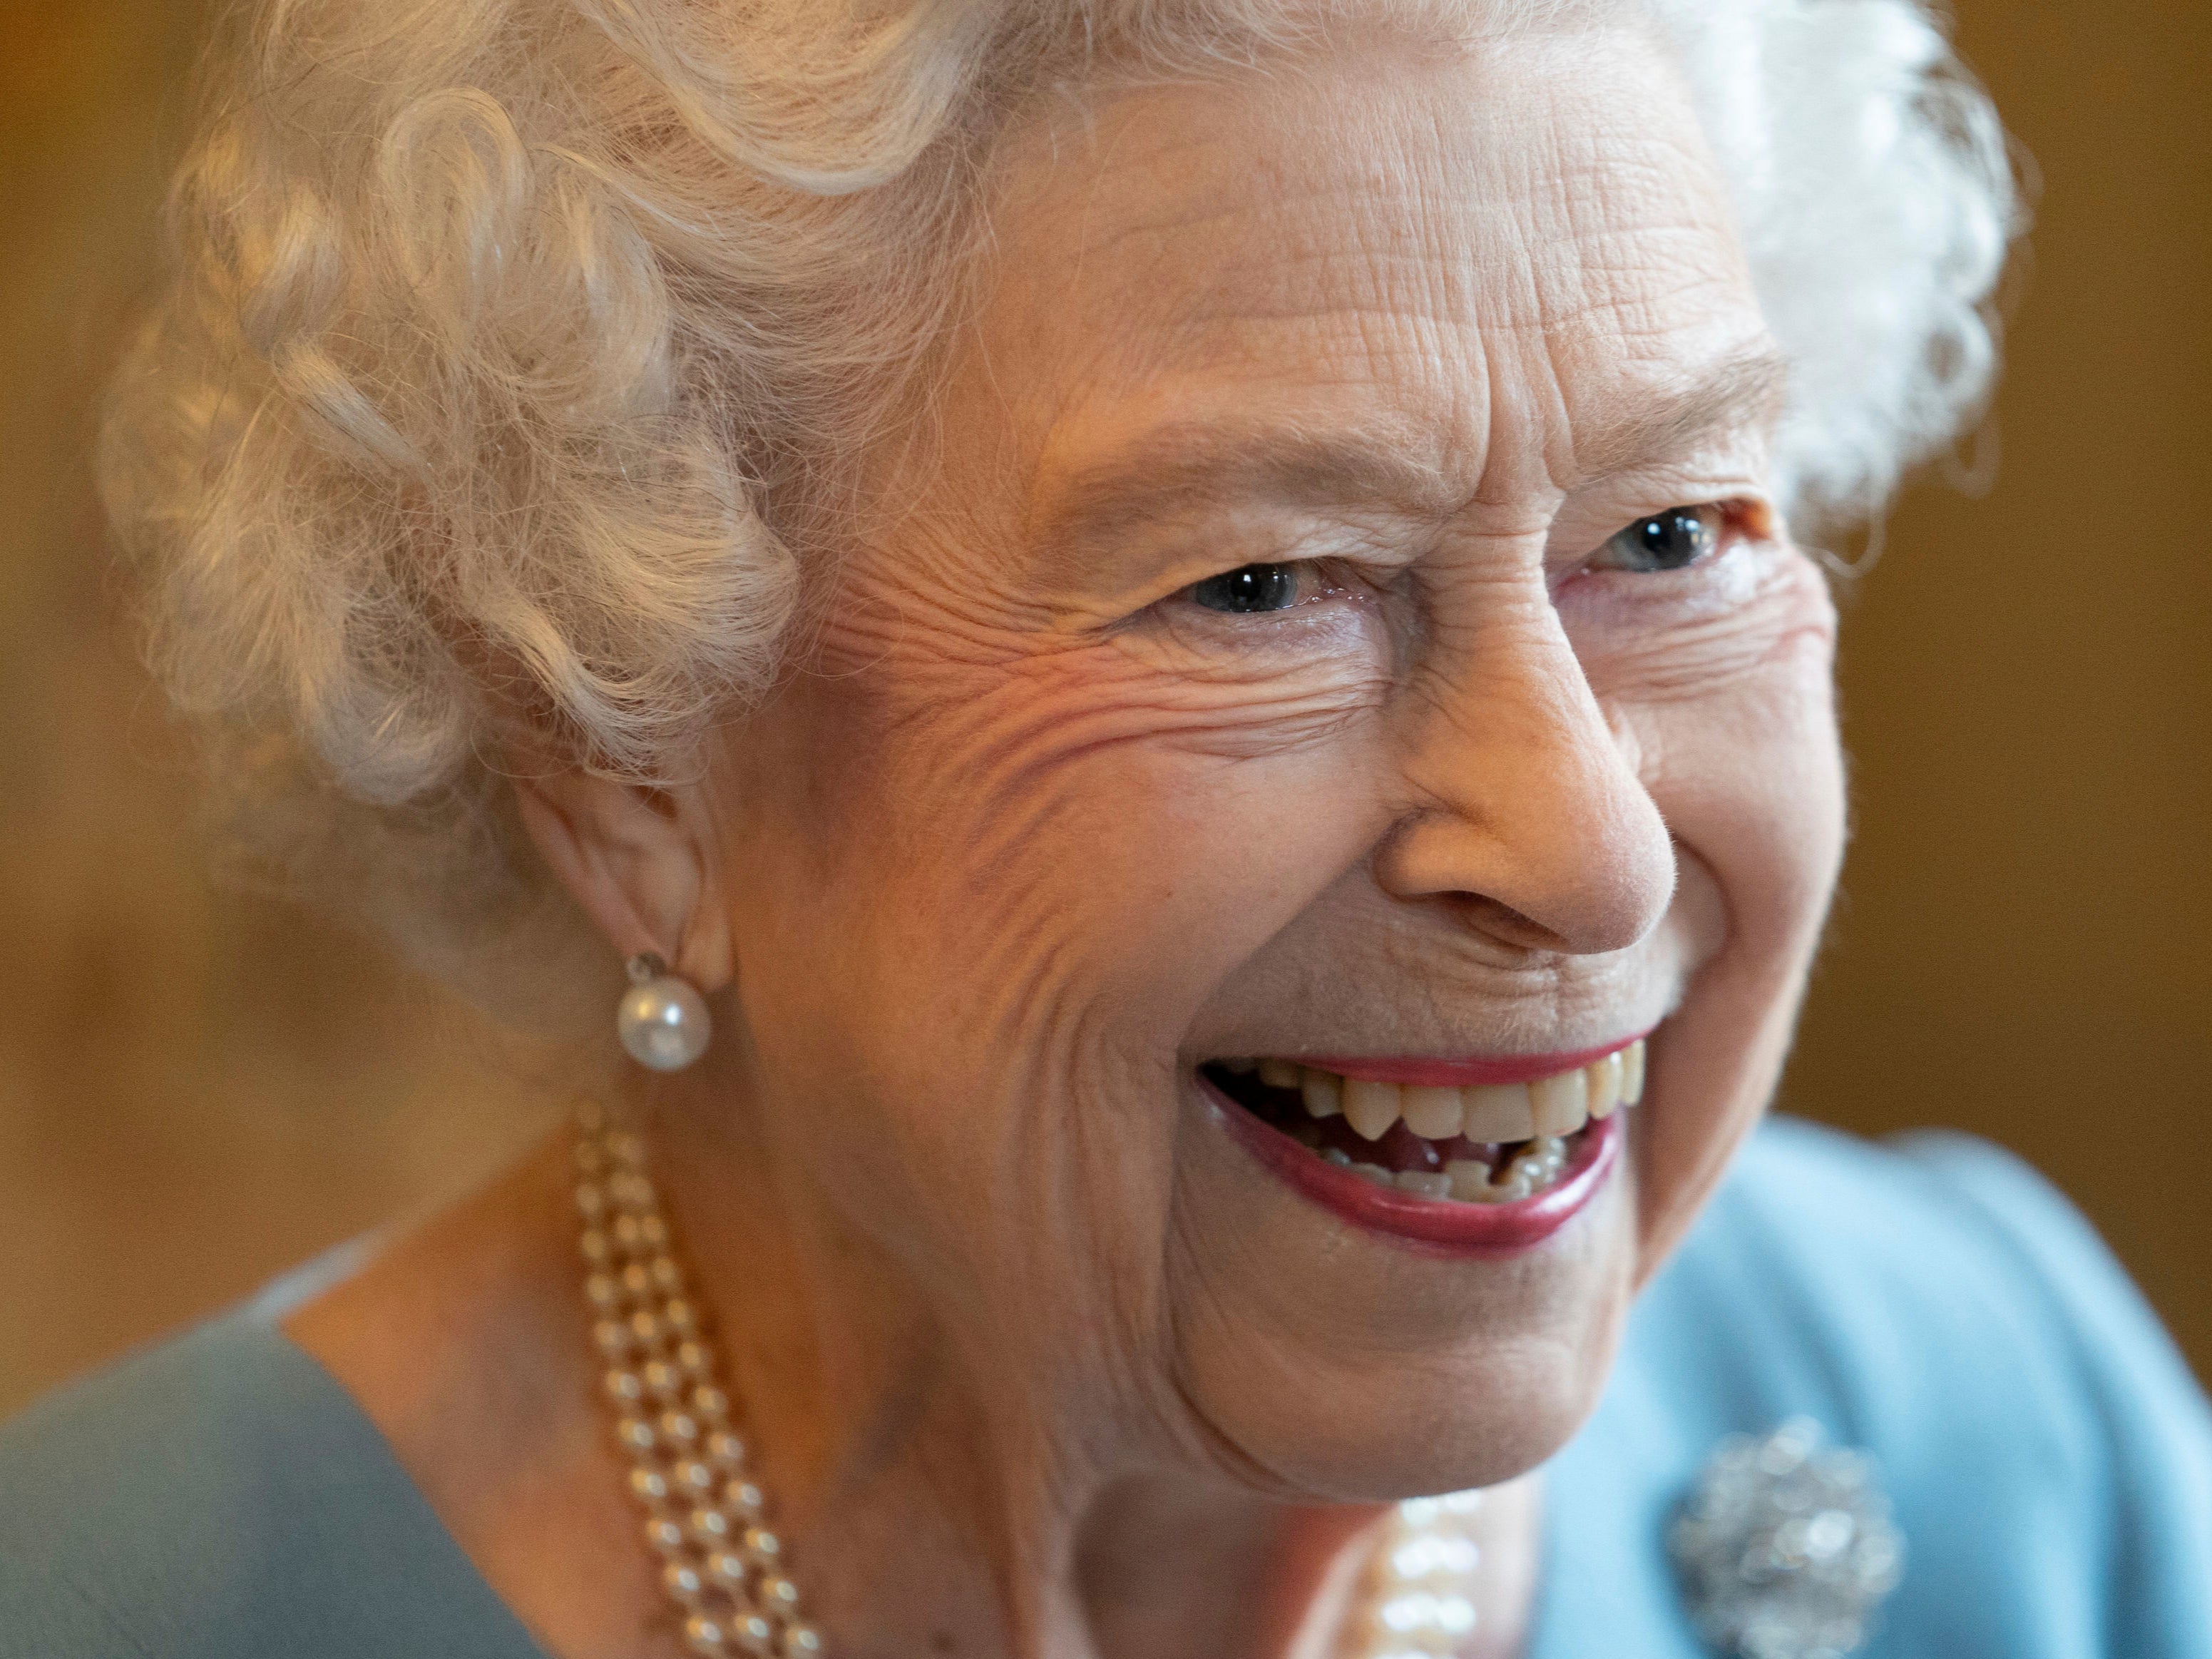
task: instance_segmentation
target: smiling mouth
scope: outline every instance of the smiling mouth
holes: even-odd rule
[[[1440,1079],[1483,1069],[1510,1070],[1510,1062],[1320,1061],[1231,1059],[1211,1063],[1201,1071],[1231,1100],[1324,1160],[1372,1183],[1433,1199],[1488,1205],[1511,1203],[1542,1194],[1563,1179],[1589,1127],[1641,1098],[1645,1043],[1639,1038],[1596,1058],[1532,1079],[1454,1085]],[[1336,1066],[1354,1066],[1371,1075],[1348,1075]],[[1432,1080],[1402,1080],[1425,1072]]]
[[[1199,1067],[1200,1079],[1229,1110],[1228,1127],[1266,1162],[1310,1196],[1364,1224],[1443,1243],[1504,1244],[1535,1242],[1581,1208],[1607,1174],[1620,1145],[1618,1111],[1638,1103],[1643,1092],[1646,1042],[1642,1036],[1604,1049],[1571,1054],[1461,1060],[1324,1058],[1218,1059]]]

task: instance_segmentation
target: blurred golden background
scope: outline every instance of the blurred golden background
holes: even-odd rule
[[[2200,0],[2148,0],[2118,11],[2083,0],[1960,0],[1960,36],[2045,181],[2003,392],[1983,447],[1911,491],[1891,523],[1882,562],[1848,595],[1842,676],[1858,823],[1842,903],[1783,1098],[1787,1108],[1866,1132],[1945,1123],[1990,1136],[2029,1157],[2084,1207],[2150,1294],[2203,1375],[2212,1375],[2212,1086],[2200,1048],[2212,1034],[2211,416],[2209,40]],[[196,21],[191,0],[0,0],[0,1416],[83,1366],[240,1295],[284,1265],[385,1219],[453,1196],[538,1132],[550,1114],[502,1069],[496,1035],[350,935],[275,905],[213,890],[192,834],[190,759],[136,663],[86,478],[93,393],[151,257],[150,222]]]

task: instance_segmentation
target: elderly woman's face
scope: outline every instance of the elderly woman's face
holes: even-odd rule
[[[1146,89],[1054,110],[1011,141],[981,303],[954,349],[928,465],[885,461],[884,528],[842,566],[811,666],[731,743],[726,874],[763,1129],[791,1179],[882,1249],[1007,1425],[1076,1420],[1091,1448],[1127,1435],[1288,1492],[1373,1497],[1504,1479],[1556,1447],[1595,1396],[1631,1291],[1689,1220],[1771,1089],[1839,855],[1842,811],[1825,589],[1764,503],[1774,362],[1720,182],[1662,51],[1629,27],[1510,41],[1449,57],[1384,51],[1231,83]],[[1395,1196],[1323,1156],[1368,1138],[1224,1060],[1326,1058],[1371,1117],[1377,1078],[1429,1079],[1370,1162],[1419,1172],[1470,1150],[1436,1130],[1452,1081],[1550,1070],[1650,1031],[1644,1100],[1573,1140],[1576,1200],[1523,1224],[1413,1182]]]

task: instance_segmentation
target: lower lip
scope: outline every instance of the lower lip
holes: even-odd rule
[[[1607,1182],[1620,1158],[1625,1112],[1592,1121],[1582,1135],[1565,1176],[1543,1193],[1510,1204],[1484,1205],[1434,1199],[1382,1187],[1333,1164],[1234,1103],[1201,1077],[1199,1080],[1209,1111],[1231,1135],[1293,1189],[1346,1222],[1399,1242],[1451,1255],[1488,1255],[1525,1251],[1548,1238],[1588,1206]]]

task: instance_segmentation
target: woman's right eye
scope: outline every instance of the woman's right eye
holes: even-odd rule
[[[1200,581],[1186,591],[1188,599],[1202,608],[1229,614],[1254,614],[1285,611],[1317,595],[1312,590],[1318,586],[1310,564],[1279,562],[1249,564]]]

